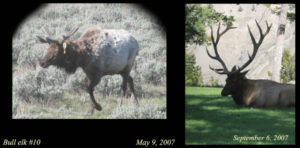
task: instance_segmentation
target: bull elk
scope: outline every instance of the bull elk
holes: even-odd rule
[[[103,108],[96,101],[93,94],[94,88],[100,81],[103,76],[107,75],[120,74],[123,80],[120,105],[122,105],[123,99],[126,93],[127,85],[128,85],[134,98],[134,102],[137,106],[139,104],[134,89],[133,78],[129,75],[139,50],[139,46],[135,38],[127,32],[123,30],[112,30],[97,28],[91,28],[84,32],[79,39],[72,41],[68,39],[79,29],[77,28],[74,29],[66,35],[63,35],[63,38],[59,40],[51,39],[49,31],[45,26],[45,30],[50,36],[46,37],[37,36],[38,40],[43,43],[48,43],[49,45],[48,51],[44,58],[40,60],[40,64],[44,69],[51,65],[64,69],[68,73],[74,73],[78,67],[81,67],[85,73],[88,79],[88,85],[87,89],[90,96],[91,107],[89,113],[93,113],[95,109],[99,111]]]
[[[264,34],[258,22],[256,21],[257,26],[259,31],[260,37],[259,41],[257,43],[248,24],[248,29],[253,46],[253,51],[252,55],[248,54],[249,60],[245,64],[240,67],[235,66],[229,71],[226,66],[224,62],[219,55],[217,47],[219,41],[222,35],[224,35],[228,30],[236,28],[231,26],[227,25],[225,30],[220,33],[220,22],[218,26],[216,40],[214,40],[213,31],[212,27],[210,25],[211,33],[211,39],[215,54],[213,57],[209,52],[207,48],[206,49],[208,56],[213,59],[218,61],[222,66],[224,68],[213,68],[209,66],[210,69],[219,74],[226,74],[227,76],[226,83],[221,93],[222,96],[226,96],[231,95],[235,103],[238,105],[249,107],[273,107],[271,106],[280,107],[288,107],[295,106],[295,85],[291,84],[282,84],[269,80],[250,80],[245,77],[249,70],[243,71],[253,60],[256,56],[257,52],[265,37],[269,32],[273,24],[269,25],[266,21],[267,30]]]

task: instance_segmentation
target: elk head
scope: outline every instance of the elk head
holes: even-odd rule
[[[50,37],[50,33],[47,27],[44,27],[45,32],[49,35],[46,37],[37,36],[38,40],[42,43],[48,43],[50,47],[49,46],[48,51],[44,58],[40,59],[39,61],[40,65],[44,68],[46,68],[51,65],[56,65],[54,66],[62,67],[66,68],[66,65],[71,64],[70,61],[70,53],[72,53],[72,46],[74,46],[74,43],[71,42],[73,41],[67,40],[80,28],[78,27],[74,29],[66,35],[63,35],[63,39],[57,40],[53,39]],[[73,69],[68,69],[67,67],[66,71],[69,72],[73,72],[70,70],[75,70]]]
[[[215,54],[215,56],[212,56],[209,52],[207,48],[206,49],[208,56],[213,59],[219,61],[223,68],[219,68],[217,69],[210,66],[210,69],[219,74],[226,74],[227,76],[226,83],[221,93],[222,96],[226,96],[230,94],[233,95],[238,91],[240,91],[240,88],[246,83],[244,83],[246,79],[246,75],[249,70],[242,72],[253,60],[259,48],[262,43],[264,38],[269,32],[272,26],[272,24],[271,23],[270,27],[266,21],[267,28],[266,32],[262,34],[262,30],[260,26],[256,20],[256,24],[259,30],[260,36],[260,38],[258,42],[256,42],[255,38],[254,38],[249,26],[248,24],[248,30],[252,41],[253,47],[253,52],[251,56],[248,52],[248,55],[249,59],[245,64],[240,67],[235,66],[229,71],[226,66],[224,62],[219,55],[217,47],[220,37],[224,34],[229,30],[231,29],[235,29],[237,27],[231,27],[227,25],[225,30],[224,31],[220,33],[220,22],[217,31],[217,35],[216,40],[214,40],[213,31],[212,27],[210,25],[211,33],[211,38]],[[239,105],[239,100],[235,100]]]

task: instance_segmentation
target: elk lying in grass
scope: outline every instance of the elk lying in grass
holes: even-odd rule
[[[48,52],[44,58],[40,60],[40,65],[45,68],[51,65],[64,69],[69,73],[74,73],[78,67],[81,67],[85,73],[88,79],[88,87],[87,89],[90,96],[91,106],[90,113],[94,113],[94,109],[101,110],[102,108],[96,101],[93,94],[94,88],[100,81],[103,76],[107,75],[120,74],[123,79],[120,105],[121,105],[128,85],[134,98],[135,105],[139,105],[136,96],[132,77],[129,75],[139,50],[139,46],[135,38],[127,32],[123,30],[107,30],[96,28],[89,29],[81,35],[79,39],[73,41],[69,40],[70,36],[74,34],[79,28],[76,28],[68,34],[63,36],[63,39],[57,40],[51,39],[49,36],[45,37],[37,36],[40,42],[49,44]],[[49,35],[50,34],[47,28],[44,28]]]
[[[231,29],[236,28],[227,25],[225,30],[220,33],[220,24],[218,25],[216,40],[214,40],[212,27],[210,27],[211,31],[211,38],[215,54],[213,57],[206,48],[208,56],[213,59],[219,61],[223,68],[217,69],[210,67],[210,69],[219,74],[226,74],[227,76],[226,83],[221,93],[222,97],[223,96],[231,95],[236,104],[249,107],[273,107],[271,106],[284,107],[295,106],[295,85],[291,84],[282,84],[269,80],[250,80],[245,77],[249,70],[242,72],[253,60],[259,48],[262,43],[264,38],[269,32],[273,24],[269,25],[266,21],[267,29],[263,34],[261,27],[256,20],[256,24],[259,30],[260,38],[257,43],[248,25],[248,30],[250,35],[253,46],[253,51],[252,56],[248,52],[249,60],[245,64],[237,68],[234,66],[231,71],[228,70],[224,62],[219,55],[217,47],[219,41],[221,36]]]

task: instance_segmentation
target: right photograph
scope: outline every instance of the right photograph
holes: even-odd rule
[[[185,145],[192,145],[295,145],[295,77],[296,73],[295,64],[296,60],[295,47],[296,28],[295,21],[295,4],[186,4],[185,9]]]

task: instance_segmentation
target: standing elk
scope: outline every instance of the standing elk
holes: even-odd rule
[[[226,96],[231,95],[236,104],[243,106],[252,107],[270,107],[274,106],[281,107],[291,107],[295,106],[295,85],[291,84],[282,84],[269,80],[251,80],[246,78],[245,76],[249,70],[242,72],[253,60],[259,48],[262,43],[264,38],[269,32],[272,26],[271,23],[270,27],[266,21],[267,28],[266,32],[262,34],[262,30],[260,26],[256,20],[256,24],[259,30],[260,38],[257,43],[254,37],[248,24],[248,30],[252,41],[253,47],[253,51],[252,56],[248,52],[249,60],[245,64],[237,68],[234,66],[231,71],[228,70],[224,62],[219,55],[217,47],[219,41],[221,36],[227,32],[228,30],[236,28],[227,25],[225,30],[220,33],[220,22],[218,27],[217,32],[216,40],[214,40],[212,27],[210,25],[211,33],[211,40],[214,48],[215,56],[212,56],[209,52],[207,48],[206,49],[208,56],[213,59],[219,61],[223,68],[216,69],[209,66],[210,69],[219,74],[227,74],[226,83],[221,93],[222,96]]]
[[[127,32],[123,30],[107,30],[96,28],[89,29],[83,33],[79,39],[72,41],[68,39],[77,31],[79,27],[75,28],[61,39],[57,40],[51,39],[49,31],[45,26],[45,30],[50,36],[46,37],[37,36],[38,40],[43,43],[48,43],[49,45],[48,51],[44,58],[39,61],[41,66],[45,68],[51,65],[64,69],[68,73],[74,73],[78,67],[81,67],[85,73],[88,79],[88,86],[87,90],[90,96],[91,107],[89,113],[93,113],[95,109],[101,112],[102,108],[96,101],[93,94],[94,88],[100,81],[103,76],[107,75],[120,74],[123,80],[120,104],[121,106],[125,96],[128,85],[134,98],[134,102],[137,106],[139,104],[136,96],[132,77],[129,75],[139,50],[139,46],[135,38]]]

